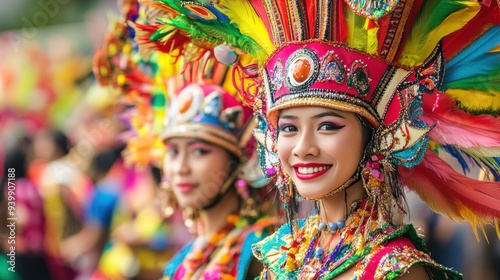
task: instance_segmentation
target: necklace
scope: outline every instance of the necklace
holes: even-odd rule
[[[224,246],[226,237],[236,226],[240,220],[239,215],[229,215],[227,218],[227,224],[222,229],[208,237],[200,237],[194,242],[192,250],[186,257],[182,263],[180,268],[178,271],[179,274],[177,279],[191,279],[196,274],[200,273],[206,265],[210,262],[211,258],[215,255],[220,247]]]
[[[305,225],[299,229],[291,243],[289,248],[281,248],[288,251],[287,258],[284,264],[285,272],[289,275],[296,275],[297,279],[318,279],[328,274],[337,268],[356,253],[359,247],[363,245],[359,240],[359,234],[360,226],[373,214],[372,209],[372,204],[366,199],[352,203],[347,219],[333,222],[327,224],[323,222],[318,214],[314,214],[307,220]],[[329,238],[324,247],[320,246],[319,241],[322,234],[330,234]],[[339,242],[330,250],[333,241],[338,238]]]

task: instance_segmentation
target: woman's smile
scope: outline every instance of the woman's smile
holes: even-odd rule
[[[293,165],[294,170],[296,175],[298,179],[303,180],[311,180],[319,177],[323,175],[328,172],[328,170],[333,166],[331,165],[327,165],[319,163],[298,163]]]

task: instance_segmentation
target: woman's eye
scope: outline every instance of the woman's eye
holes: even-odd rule
[[[175,156],[176,154],[177,156],[178,151],[174,149],[168,149],[167,151],[167,155],[171,157]]]
[[[294,132],[298,131],[297,127],[296,127],[293,125],[284,125],[279,127],[279,131],[288,132]]]
[[[337,125],[333,123],[322,123],[319,128],[319,130],[338,130],[344,127],[343,125]]]
[[[204,149],[195,149],[191,152],[196,156],[199,156],[204,155],[208,153],[209,153],[209,151]]]

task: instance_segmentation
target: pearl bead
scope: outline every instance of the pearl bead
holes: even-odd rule
[[[323,252],[323,248],[319,247],[318,246],[315,250],[315,256],[318,258],[322,258],[323,254],[324,250]]]
[[[326,229],[326,224],[322,222],[320,223],[319,224],[319,229],[323,231],[324,230]]]
[[[332,222],[330,224],[329,222],[329,226],[328,224],[330,230],[334,232],[338,229],[338,227],[336,223]]]
[[[235,52],[230,46],[226,45],[219,45],[214,48],[214,55],[219,62],[223,64],[228,66],[232,66],[238,59],[238,55]]]

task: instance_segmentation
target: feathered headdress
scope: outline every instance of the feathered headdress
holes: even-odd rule
[[[457,172],[437,155],[440,151],[449,153],[459,161],[466,172],[472,164],[488,170],[496,179],[500,178],[500,49],[500,4],[491,1],[423,0],[284,0],[249,0],[191,1],[157,0],[154,5],[162,8],[167,16],[161,17],[153,24],[144,29],[150,32],[148,38],[162,48],[173,49],[179,41],[173,34],[192,39],[198,46],[209,46],[222,50],[224,59],[233,54],[250,54],[256,59],[260,72],[256,74],[254,65],[230,61],[243,76],[240,88],[245,99],[262,116],[257,134],[267,151],[275,152],[276,121],[279,110],[293,106],[314,105],[354,112],[361,116],[374,128],[376,136],[373,153],[378,154],[398,170],[399,179],[429,204],[431,208],[456,220],[467,220],[475,227],[490,223],[497,225],[500,217],[500,183],[473,180]],[[248,78],[254,78],[255,84],[248,83]]]
[[[233,85],[233,79],[239,75],[215,59],[213,45],[198,45],[184,33],[176,32],[166,35],[172,44],[159,44],[149,38],[154,27],[154,18],[175,15],[174,11],[161,5],[139,5],[138,1],[132,0],[123,2],[122,9],[124,19],[117,21],[107,37],[104,46],[96,52],[94,59],[94,71],[100,83],[104,85],[109,85],[121,91],[121,99],[117,104],[128,109],[120,115],[131,128],[126,136],[127,148],[125,155],[130,162],[141,165],[160,161],[165,151],[162,142],[173,137],[195,137],[222,147],[242,161],[237,175],[254,187],[261,187],[267,184],[258,166],[251,134],[255,125],[251,108],[244,106]],[[168,33],[167,29],[156,33]],[[152,38],[162,38],[158,34]],[[254,59],[248,54],[248,59]]]

